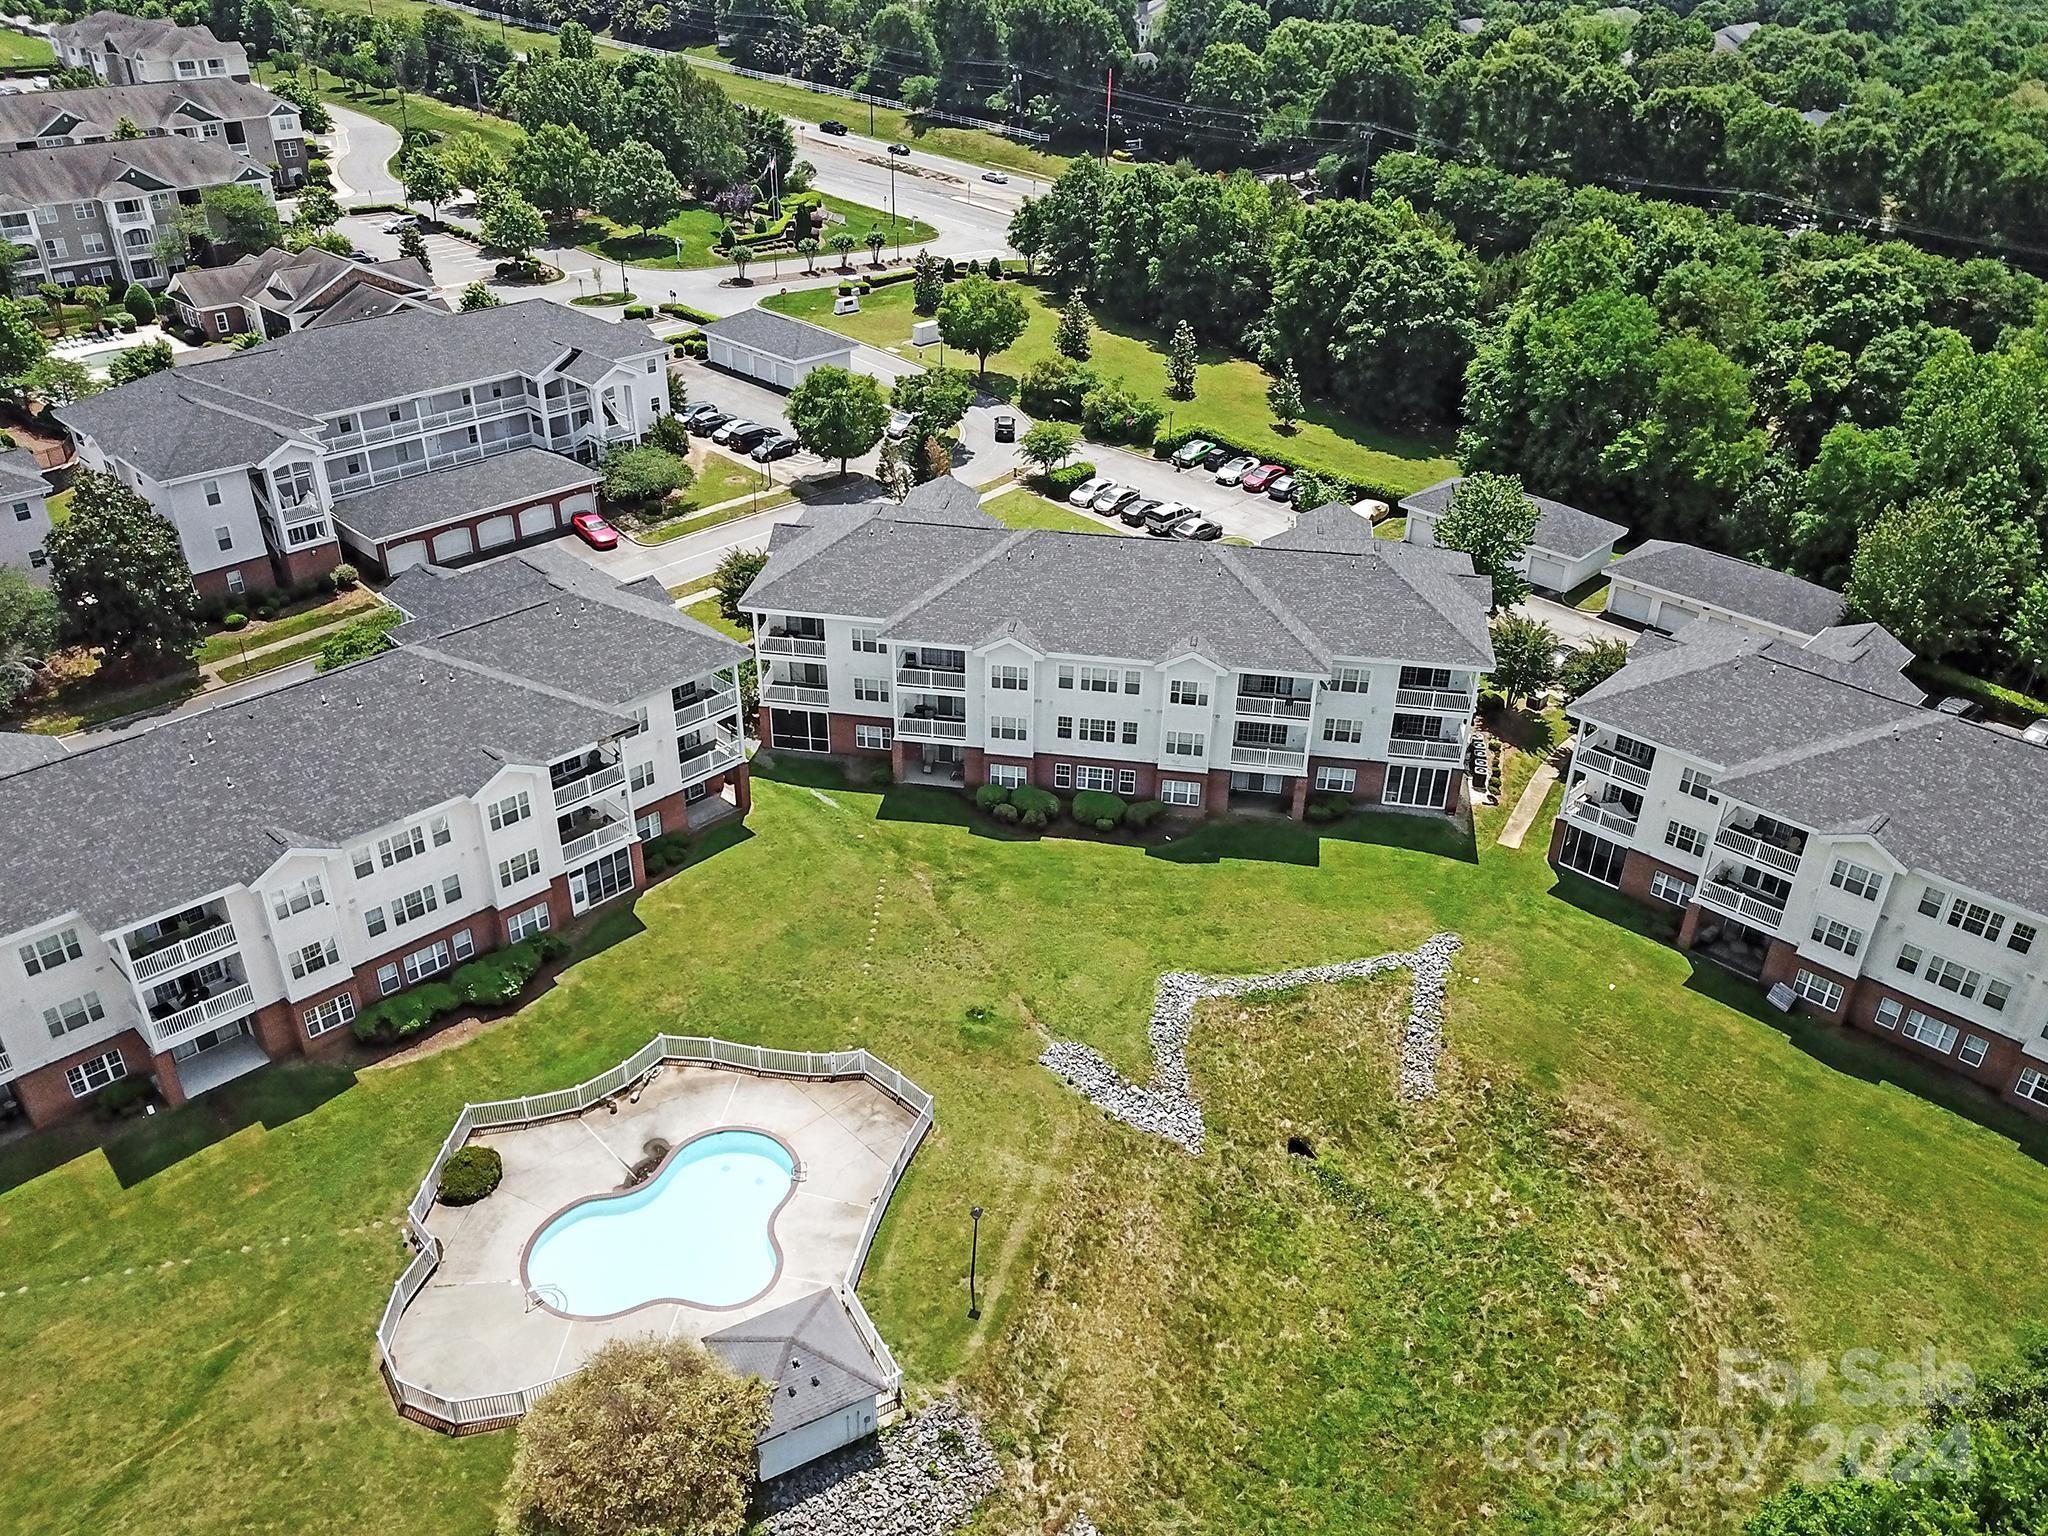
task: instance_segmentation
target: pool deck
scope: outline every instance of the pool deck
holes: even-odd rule
[[[401,1318],[393,1343],[394,1361],[406,1380],[446,1397],[465,1397],[518,1391],[574,1370],[609,1338],[682,1335],[698,1338],[842,1280],[895,1158],[917,1122],[911,1111],[863,1079],[805,1080],[765,1077],[737,1070],[672,1064],[661,1069],[634,1104],[622,1096],[574,1117],[480,1133],[472,1140],[500,1151],[504,1180],[488,1199],[467,1207],[435,1206],[427,1225],[444,1245],[441,1265]],[[796,1154],[800,1171],[795,1193],[774,1221],[783,1252],[782,1270],[764,1295],[740,1307],[717,1309],[661,1303],[604,1321],[571,1320],[528,1301],[519,1266],[526,1242],[554,1215],[577,1199],[618,1189],[653,1138],[676,1145],[719,1127],[771,1132]]]

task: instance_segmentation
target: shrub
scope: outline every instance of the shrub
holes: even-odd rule
[[[871,288],[895,285],[912,280],[916,274],[913,268],[902,268],[869,275],[866,280]]]
[[[687,304],[675,301],[663,302],[659,307],[661,313],[674,317],[689,320],[699,325],[709,323],[714,317],[708,312]]]
[[[1011,803],[1016,806],[1025,825],[1044,826],[1060,812],[1060,802],[1056,795],[1034,785],[1018,785],[1011,793]]]
[[[439,1200],[445,1205],[462,1206],[478,1202],[492,1193],[502,1180],[502,1157],[496,1149],[479,1145],[465,1145],[457,1150],[444,1165],[439,1180]]]
[[[143,1077],[128,1077],[109,1083],[95,1098],[93,1107],[96,1115],[104,1119],[123,1118],[139,1111],[152,1092],[149,1080]]]
[[[443,982],[428,982],[403,993],[382,999],[358,1013],[352,1027],[357,1039],[365,1043],[386,1043],[407,1038],[421,1031],[438,1016],[459,1007],[463,1000],[453,985]]]
[[[1101,441],[1140,444],[1149,443],[1156,434],[1163,412],[1154,404],[1138,397],[1119,383],[1105,380],[1088,389],[1081,401],[1081,421],[1088,435]]]
[[[1125,813],[1125,825],[1135,830],[1145,830],[1167,813],[1168,808],[1164,802],[1156,799],[1149,799],[1130,804]]]
[[[626,306],[623,312],[623,319],[650,319],[655,311],[651,306],[644,304],[635,304]]]
[[[649,874],[660,874],[679,867],[687,860],[688,840],[686,833],[676,832],[661,835],[643,845],[643,859]]]
[[[315,670],[326,671],[381,653],[386,647],[385,626],[373,620],[356,620],[337,631],[322,644]]]
[[[997,819],[1007,823],[1016,823],[1020,821],[1022,814],[1016,805],[1005,801],[991,808],[993,814]]]
[[[617,505],[636,506],[660,499],[681,486],[685,462],[671,451],[654,447],[629,447],[612,450],[603,461],[603,491],[606,501]]]
[[[1081,419],[1084,396],[1099,383],[1092,367],[1061,356],[1047,359],[1033,365],[1020,382],[1018,403],[1024,411],[1035,417],[1054,417],[1070,420]]]
[[[992,783],[985,783],[975,788],[974,797],[976,805],[986,811],[990,811],[1010,801],[1010,790],[1008,786]]]
[[[450,977],[450,983],[465,1002],[478,1005],[506,1004],[517,1000],[542,964],[542,948],[538,939],[526,939],[473,960],[456,969]]]
[[[1082,461],[1062,466],[1039,477],[1044,484],[1047,494],[1063,500],[1076,489],[1096,474],[1096,467],[1090,462]]]
[[[337,591],[353,590],[360,582],[360,573],[352,563],[340,562],[330,571],[328,579],[331,586]]]
[[[1120,796],[1107,792],[1083,790],[1075,794],[1072,804],[1072,811],[1077,821],[1096,826],[1102,830],[1110,830],[1122,822],[1126,811],[1126,803]]]
[[[1327,823],[1338,820],[1349,814],[1352,808],[1350,801],[1341,794],[1327,793],[1313,796],[1306,806],[1305,815],[1311,821]]]
[[[229,612],[222,619],[222,627],[231,631],[237,631],[245,627],[249,621],[248,616],[240,612]]]

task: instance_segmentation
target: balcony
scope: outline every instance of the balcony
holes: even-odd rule
[[[726,689],[698,696],[675,706],[675,724],[678,731],[704,720],[729,714],[738,706],[737,690]]]
[[[1310,698],[1284,695],[1239,693],[1235,696],[1234,711],[1237,715],[1255,718],[1274,718],[1306,721],[1311,715],[1313,704]]]
[[[897,673],[898,688],[926,691],[964,693],[968,684],[964,666],[933,665],[913,653],[902,658]]]
[[[4,1080],[12,1074],[12,1065],[11,1058],[6,1051],[0,1049],[0,1080]]]
[[[757,649],[763,656],[778,656],[822,658],[827,654],[826,641],[820,636],[793,633],[779,626],[771,626],[757,634]]]
[[[421,416],[409,416],[397,422],[387,422],[348,433],[338,433],[325,439],[325,446],[332,450],[376,445],[437,430],[453,425],[461,425],[517,411],[527,411],[527,397],[522,393],[494,400]]]
[[[198,962],[233,948],[239,940],[236,931],[223,916],[196,930],[178,930],[129,949],[132,978],[138,985],[174,974]]]
[[[253,989],[248,982],[229,985],[193,1004],[159,1015],[153,1010],[146,1026],[152,1045],[160,1051],[181,1038],[219,1021],[236,1018],[253,1008]]]
[[[554,786],[554,802],[558,811],[582,804],[594,796],[615,787],[624,781],[627,773],[622,763],[612,763],[593,772]]]
[[[965,739],[967,732],[967,722],[962,718],[934,715],[910,715],[898,719],[895,732],[899,738],[910,740],[952,741]]]
[[[574,866],[601,850],[630,839],[633,835],[631,823],[607,806],[590,805],[558,819],[557,825],[565,863]]]
[[[772,681],[762,684],[761,695],[763,702],[774,704],[788,704],[822,708],[830,705],[829,688],[786,682]]]
[[[1639,789],[1647,787],[1651,772],[1648,767],[1604,748],[1586,747],[1575,752],[1574,761],[1581,769]]]
[[[1389,741],[1388,754],[1391,759],[1443,763],[1458,763],[1463,756],[1463,746],[1457,738],[1430,738],[1394,737]]]
[[[1631,839],[1637,831],[1640,817],[1629,813],[1619,801],[1601,801],[1591,794],[1581,794],[1568,799],[1563,808],[1564,818],[1581,826]]]
[[[710,737],[698,742],[679,747],[679,762],[683,785],[687,787],[740,766],[745,760],[744,745],[736,732],[721,730]]]
[[[1714,838],[1716,846],[1736,855],[1751,864],[1774,871],[1789,877],[1797,874],[1803,850],[1790,850],[1765,841],[1753,832],[1730,825],[1721,827]]]
[[[1777,931],[1784,918],[1784,908],[1755,893],[1722,879],[1717,878],[1704,881],[1699,885],[1696,895],[1701,904],[1754,927],[1773,932]]]
[[[1398,708],[1464,715],[1471,714],[1474,701],[1468,691],[1425,687],[1401,687],[1396,690],[1395,701]]]
[[[1296,748],[1265,746],[1233,745],[1230,750],[1230,764],[1236,768],[1298,775],[1306,771],[1307,751],[1306,745]]]

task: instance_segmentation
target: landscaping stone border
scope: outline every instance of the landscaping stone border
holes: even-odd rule
[[[764,1497],[770,1511],[762,1526],[772,1536],[942,1536],[965,1525],[981,1502],[1001,1481],[1001,1470],[976,1418],[952,1399],[942,1399],[873,1440],[860,1443],[793,1470],[769,1485]]]
[[[1452,960],[1462,943],[1457,934],[1439,932],[1413,950],[1256,976],[1216,977],[1175,970],[1159,976],[1148,1034],[1155,1054],[1152,1081],[1141,1086],[1124,1077],[1093,1048],[1071,1041],[1054,1042],[1038,1059],[1085,1098],[1127,1125],[1162,1136],[1198,1156],[1204,1147],[1205,1129],[1200,1103],[1192,1088],[1186,1053],[1195,1009],[1200,1001],[1320,983],[1361,980],[1406,968],[1414,977],[1409,1009],[1399,1045],[1399,1096],[1408,1101],[1434,1098],[1443,1043],[1443,1010]]]

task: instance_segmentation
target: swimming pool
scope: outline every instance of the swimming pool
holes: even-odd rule
[[[759,1296],[773,1283],[782,1260],[772,1229],[774,1217],[794,1189],[795,1165],[792,1153],[775,1137],[753,1130],[723,1130],[706,1133],[676,1149],[651,1179],[629,1192],[582,1199],[551,1218],[530,1240],[523,1263],[524,1282],[550,1309],[584,1318],[613,1317],[654,1302],[671,1301],[711,1308],[733,1307]]]

